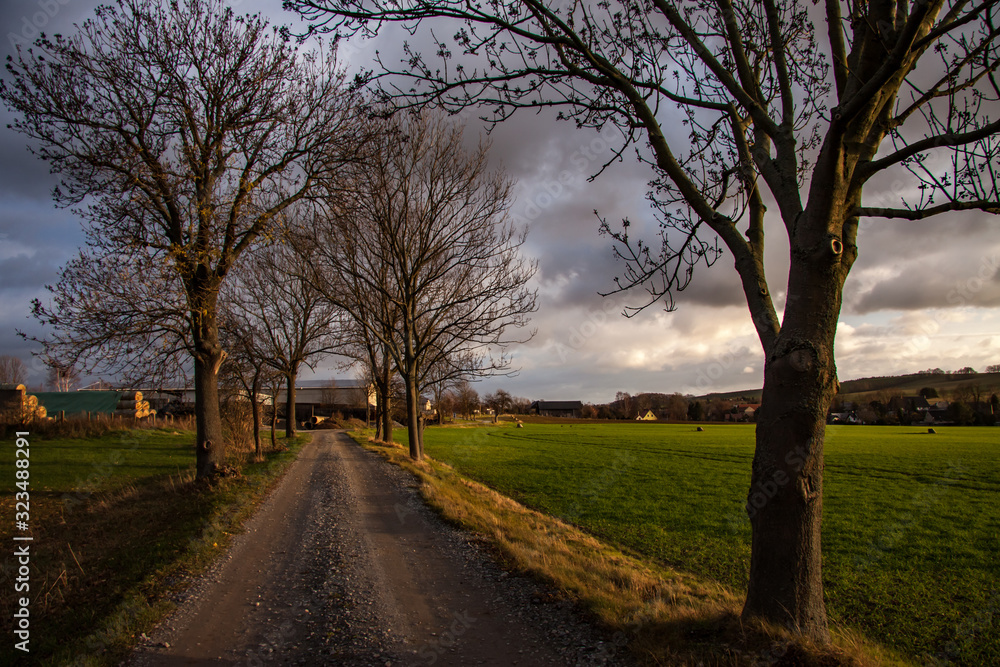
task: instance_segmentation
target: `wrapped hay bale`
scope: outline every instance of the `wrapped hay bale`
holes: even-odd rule
[[[40,405],[37,396],[26,394],[26,387],[21,384],[2,384],[0,388],[0,415],[3,421],[25,423],[37,418],[43,419],[47,417],[47,410]]]
[[[0,387],[0,411],[20,410],[24,403],[26,392],[26,387],[21,384],[2,384]]]
[[[135,392],[125,392],[122,396],[113,412],[113,416],[118,416],[138,419],[142,419],[148,416],[150,406],[149,402],[142,399],[142,393],[137,391]]]

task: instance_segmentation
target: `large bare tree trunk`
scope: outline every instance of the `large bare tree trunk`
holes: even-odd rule
[[[277,442],[276,433],[278,417],[278,408],[276,400],[277,398],[277,392],[276,389],[272,395],[271,404],[271,431],[270,435],[272,452],[277,450]]]
[[[297,419],[296,412],[296,389],[295,387],[297,375],[297,369],[293,369],[292,371],[286,374],[287,389],[286,394],[286,427],[285,432],[287,440],[296,436],[296,423]]]
[[[407,421],[409,453],[412,459],[417,460],[422,460],[422,449],[420,441],[419,398],[415,374],[411,374],[405,378]]]
[[[384,406],[381,413],[382,427],[382,439],[386,442],[393,442],[393,425],[391,399],[387,391],[384,395]]]
[[[194,355],[196,438],[196,466],[198,479],[212,476],[225,460],[225,442],[223,437],[218,388],[218,374],[223,358],[223,352],[220,345],[214,298],[209,297],[212,307],[193,313]]]
[[[252,383],[252,389],[250,398],[253,423],[253,432],[255,451],[255,458],[259,461],[263,459],[263,452],[260,432],[262,419],[260,403],[258,401],[258,396],[260,388],[260,371],[257,371],[254,375]]]
[[[793,249],[790,271],[789,294],[780,333],[766,355],[764,389],[756,430],[756,446],[747,509],[752,524],[752,545],[749,586],[743,613],[745,619],[756,618],[776,622],[822,642],[830,641],[822,585],[821,523],[823,500],[823,449],[827,410],[838,389],[833,343],[841,304],[841,288],[847,271],[838,256],[844,248],[831,240]]]
[[[377,390],[381,395],[381,400],[378,401],[382,408],[381,418],[382,420],[382,440],[389,443],[393,442],[393,431],[392,408],[391,394],[392,388],[392,372],[390,366],[390,353],[387,346],[383,346],[383,365],[381,383]]]

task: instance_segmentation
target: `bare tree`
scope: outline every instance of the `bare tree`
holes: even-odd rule
[[[630,237],[628,223],[619,231],[604,223],[627,267],[619,288],[645,287],[652,303],[662,299],[673,308],[673,294],[687,286],[697,265],[713,263],[724,249],[731,254],[767,362],[748,507],[753,507],[751,573],[743,615],[782,624],[821,641],[829,640],[822,586],[820,536],[825,415],[838,386],[833,347],[845,280],[857,256],[859,221],[863,218],[921,219],[956,211],[1000,212],[998,85],[1000,6],[995,0],[823,1],[824,13],[796,0],[740,0],[573,2],[544,1],[468,3],[457,0],[289,0],[319,29],[375,34],[386,23],[402,22],[413,34],[440,20],[450,20],[448,31],[431,33],[438,65],[409,47],[401,68],[381,64],[384,94],[403,105],[436,104],[453,111],[477,104],[491,105],[499,121],[520,108],[554,107],[581,127],[619,127],[625,140],[613,161],[631,144],[654,173],[650,197],[661,218],[663,235],[658,247]],[[783,316],[777,315],[764,262],[764,211],[772,200],[791,243]],[[905,181],[911,199],[864,196],[866,186],[889,172]],[[759,490],[781,479],[773,498]],[[683,134],[669,127],[683,123]]]
[[[46,383],[51,390],[55,392],[68,392],[73,390],[79,385],[80,375],[79,369],[75,366],[71,364],[67,364],[53,358],[48,358],[45,362],[48,369],[46,375]]]
[[[511,411],[516,414],[524,415],[529,413],[531,403],[530,399],[523,397],[513,397],[512,400]]]
[[[679,393],[675,393],[670,395],[667,399],[665,408],[666,416],[669,420],[684,421],[688,419],[688,399]]]
[[[392,442],[393,432],[393,423],[392,414],[396,373],[391,354],[386,344],[369,335],[367,327],[357,326],[357,330],[368,340],[364,345],[353,347],[356,351],[353,356],[361,362],[366,370],[365,374],[375,388],[376,400],[376,438],[386,442]],[[385,331],[386,336],[392,335]]]
[[[435,407],[439,415],[439,424],[445,424],[445,415],[454,415],[457,407],[457,397],[452,387],[441,394],[441,396],[436,400]]]
[[[219,340],[217,304],[219,289],[236,261],[291,203],[311,193],[317,180],[351,154],[356,116],[333,56],[301,53],[260,15],[239,17],[221,0],[119,0],[116,6],[102,5],[73,38],[41,36],[27,53],[20,50],[7,66],[12,77],[0,87],[0,97],[18,117],[11,126],[31,139],[34,152],[63,177],[54,197],[60,205],[73,206],[106,250],[148,255],[149,262],[169,267],[181,289],[194,368],[197,428],[197,475],[208,476],[225,458],[216,378],[224,355]]]
[[[628,392],[616,391],[615,403],[620,410],[624,419],[631,419],[635,417],[637,413],[633,398]]]
[[[466,380],[458,383],[455,389],[457,409],[469,420],[479,408],[480,402],[480,398],[477,391]]]
[[[333,271],[324,262],[304,262],[309,276],[325,295],[337,294],[334,301],[344,308],[350,319],[344,326],[341,354],[362,365],[365,375],[375,388],[376,400],[376,439],[392,442],[393,423],[392,414],[396,372],[389,342],[396,336],[398,315],[388,298],[388,265],[370,265],[370,277],[386,289],[370,289],[365,281],[357,274],[345,276]],[[303,247],[299,254],[304,257],[314,257],[315,236],[307,232],[296,241]]]
[[[508,391],[501,389],[497,389],[496,391],[483,397],[482,402],[493,411],[493,420],[495,424],[501,415],[509,411],[513,404],[513,399]]]
[[[286,437],[291,438],[296,434],[296,382],[299,370],[304,365],[313,368],[320,357],[336,351],[340,347],[341,312],[330,303],[300,269],[300,255],[287,243],[280,242],[255,249],[236,269],[228,287],[224,290],[227,312],[238,329],[252,335],[257,361],[274,369],[284,377],[286,385]]]
[[[456,364],[448,360],[443,360],[428,369],[425,375],[425,386],[432,394],[434,407],[439,425],[444,425],[444,415],[446,411],[443,406],[446,396],[450,395],[450,390],[463,380],[460,373],[455,373],[456,368],[464,368],[465,364]]]
[[[21,359],[12,355],[6,354],[0,356],[0,384],[23,384],[27,377],[27,367]]]
[[[260,429],[262,421],[261,395],[273,386],[280,386],[281,374],[266,363],[260,344],[260,333],[255,327],[255,320],[241,317],[236,309],[226,308],[227,302],[223,299],[222,312],[220,320],[220,336],[222,344],[227,351],[226,359],[220,370],[222,380],[229,380],[228,384],[236,386],[250,400],[255,454],[255,459],[259,461],[263,459],[263,447],[260,435]],[[275,446],[276,390],[270,393],[272,408],[272,450]]]
[[[526,236],[505,217],[510,198],[510,182],[504,176],[487,172],[485,144],[469,155],[461,146],[461,130],[429,116],[412,116],[394,121],[372,145],[373,154],[364,166],[350,172],[351,187],[330,195],[324,218],[317,218],[310,233],[315,242],[315,258],[322,270],[339,276],[341,287],[328,283],[327,297],[347,311],[388,352],[405,385],[409,447],[412,458],[422,458],[418,400],[432,368],[452,376],[502,374],[510,369],[505,347],[517,341],[509,331],[526,326],[529,314],[536,309],[536,294],[525,287],[536,267],[518,254]],[[375,307],[356,297],[361,293],[379,294]]]

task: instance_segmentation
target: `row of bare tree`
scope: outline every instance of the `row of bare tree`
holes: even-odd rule
[[[460,130],[428,115],[391,118],[377,110],[361,88],[347,84],[333,53],[303,52],[260,16],[238,16],[220,0],[190,0],[169,4],[151,0],[124,0],[116,6],[102,6],[74,38],[44,37],[12,59],[0,98],[17,115],[13,127],[31,140],[31,149],[63,177],[55,200],[74,209],[84,222],[88,244],[63,270],[49,302],[35,301],[33,314],[48,327],[43,353],[68,365],[123,374],[126,378],[195,376],[198,476],[209,476],[224,462],[225,446],[219,407],[219,375],[224,367],[254,399],[274,373],[287,383],[287,432],[294,433],[295,378],[302,366],[336,350],[366,364],[387,408],[392,372],[405,381],[411,455],[422,456],[417,404],[420,391],[431,383],[505,370],[509,361],[503,352],[535,307],[535,294],[525,287],[535,268],[518,254],[525,234],[506,219],[512,183],[502,174],[488,171],[485,144],[466,151]]]
[[[327,196],[320,213],[309,218],[295,236],[306,279],[320,290],[323,296],[349,316],[354,355],[369,366],[381,404],[387,406],[392,368],[404,383],[410,456],[422,458],[419,398],[425,387],[448,385],[466,377],[503,372],[510,366],[505,347],[519,340],[513,332],[526,326],[536,306],[536,293],[526,287],[536,268],[519,253],[526,236],[504,215],[511,204],[511,182],[505,175],[488,169],[485,143],[468,152],[462,146],[462,129],[430,115],[415,115],[380,124],[365,159],[344,168],[345,186]],[[382,435],[388,438],[391,428],[387,410],[382,410]]]

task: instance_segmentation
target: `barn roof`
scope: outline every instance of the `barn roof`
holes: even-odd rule
[[[584,404],[580,401],[536,401],[533,405],[539,409],[560,410],[568,410],[581,409]]]

